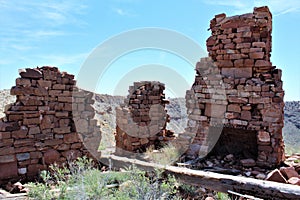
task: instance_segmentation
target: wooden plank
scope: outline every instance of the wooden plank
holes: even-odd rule
[[[300,186],[298,186],[262,180],[240,176],[236,176],[221,174],[213,172],[209,172],[198,170],[194,170],[186,168],[171,166],[165,166],[140,160],[123,157],[112,155],[103,155],[99,162],[107,163],[111,162],[113,168],[122,168],[127,167],[133,164],[145,170],[162,169],[166,171],[166,173],[173,175],[178,179],[183,182],[187,184],[204,187],[205,188],[220,192],[226,192],[231,191],[266,199],[300,199]]]

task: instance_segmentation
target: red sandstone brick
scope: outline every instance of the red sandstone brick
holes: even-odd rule
[[[23,123],[25,125],[35,125],[40,124],[40,118],[24,118]]]
[[[272,66],[271,62],[263,60],[258,60],[255,62],[255,66],[258,67]]]
[[[22,78],[28,78],[37,79],[42,78],[42,73],[36,69],[33,69],[28,68],[24,69],[19,73]]]
[[[11,132],[0,132],[0,140],[7,139],[11,138]]]
[[[237,49],[249,49],[251,47],[251,43],[238,43],[236,46]]]
[[[241,111],[241,107],[237,104],[229,104],[227,108],[227,111],[231,112],[235,112],[240,113]]]
[[[264,52],[251,52],[253,53],[249,53],[250,59],[263,59],[264,57]]]
[[[47,88],[51,88],[52,84],[52,82],[50,81],[40,80],[36,81],[38,82],[38,86],[39,85],[42,87]]]
[[[68,134],[64,134],[64,143],[75,143],[80,141],[78,137],[78,134],[76,133],[72,133]]]
[[[243,110],[242,112],[241,110],[241,119],[249,121],[252,119],[251,113],[252,112],[248,111]]]
[[[25,129],[21,129],[16,131],[11,132],[13,138],[18,139],[22,138],[26,138],[27,137],[28,129],[27,128],[23,128]]]
[[[1,163],[0,166],[0,180],[7,179],[15,178],[19,175],[18,174],[17,162],[11,162],[9,163]]]
[[[286,179],[291,179],[289,178],[295,177],[300,178],[299,174],[298,173],[295,169],[294,167],[281,167],[280,170],[280,172],[284,175]]]
[[[252,69],[253,68],[237,68],[235,71],[235,77],[238,78],[249,78],[253,76]]]
[[[220,60],[216,62],[217,66],[220,67],[233,67],[233,62],[228,60]]]
[[[57,151],[53,149],[49,149],[49,150],[45,152],[43,157],[44,163],[48,165],[52,164],[59,159],[60,155],[61,154]]]
[[[273,170],[271,173],[268,174],[268,175],[266,179],[266,180],[271,181],[273,181],[283,183],[287,183],[286,179],[285,179],[278,169]]]
[[[243,67],[244,65],[244,59],[238,59],[240,60],[235,60],[234,62],[234,66],[237,67]]]
[[[17,78],[16,81],[16,85],[19,86],[30,87],[31,86],[31,82],[30,79],[24,78]]]
[[[224,45],[224,49],[235,49],[236,45],[234,43],[231,43]]]
[[[264,42],[253,42],[252,45],[252,47],[263,48],[267,47],[266,46],[266,43]]]

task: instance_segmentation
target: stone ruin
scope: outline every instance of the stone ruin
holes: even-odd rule
[[[222,155],[233,154],[240,158],[252,158],[257,166],[272,167],[279,165],[284,159],[284,145],[282,135],[283,122],[284,92],[282,88],[281,70],[274,67],[270,61],[272,37],[272,15],[267,7],[254,8],[253,13],[227,18],[225,14],[216,15],[211,21],[210,28],[212,36],[207,39],[207,49],[209,53],[209,58],[203,58],[196,65],[196,76],[192,88],[186,92],[186,103],[188,119],[186,131],[174,139],[174,133],[166,129],[169,118],[165,109],[166,100],[163,92],[165,88],[163,83],[146,81],[134,83],[129,89],[129,94],[123,105],[116,110],[116,153],[131,152],[142,152],[152,145],[158,148],[162,143],[170,141],[181,146],[190,145],[187,155],[194,158],[210,155]],[[100,130],[94,118],[93,93],[78,89],[73,75],[61,72],[56,67],[43,67],[32,69],[27,69],[20,72],[21,77],[16,79],[16,86],[11,88],[11,94],[17,96],[16,102],[5,109],[6,116],[0,120],[0,184],[9,181],[32,178],[53,163],[63,164],[84,154],[97,160],[100,156],[97,150],[101,139]]]
[[[196,66],[196,70],[197,74],[191,90],[187,91],[186,98],[186,104],[189,117],[187,133],[196,133],[192,146],[200,151],[196,156],[205,155],[210,152],[210,155],[222,155],[233,154],[241,159],[252,158],[257,162],[253,165],[271,167],[279,165],[284,159],[284,146],[282,134],[283,123],[284,93],[282,87],[281,70],[272,65],[270,61],[272,38],[272,15],[267,7],[254,8],[253,13],[230,17],[223,14],[216,15],[210,22],[210,29],[212,34],[207,40],[207,49],[209,53],[209,58],[203,58]]]
[[[78,89],[75,84],[74,76],[60,71],[54,67],[43,67],[39,68],[20,70],[20,77],[16,79],[16,86],[11,88],[11,94],[16,96],[16,102],[8,106],[5,111],[6,117],[2,118],[0,122],[0,184],[9,181],[15,180],[30,179],[37,175],[40,171],[46,169],[51,164],[56,163],[60,165],[81,156],[85,155],[92,158],[96,158],[100,156],[97,151],[100,141],[100,130],[94,117],[94,110],[92,106],[94,100],[92,100],[93,93]]]
[[[116,131],[115,135],[116,145],[116,154],[125,154],[124,150],[128,152],[144,152],[148,147],[153,146],[158,147],[164,142],[174,139],[174,133],[166,129],[167,123],[169,121],[169,117],[166,112],[165,105],[169,102],[165,99],[165,95],[163,92],[165,88],[165,85],[159,82],[142,81],[144,82],[135,82],[134,85],[129,87],[129,94],[123,105],[120,107],[116,108]]]

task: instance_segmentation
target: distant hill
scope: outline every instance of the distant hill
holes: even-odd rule
[[[107,147],[114,145],[114,141],[115,123],[116,120],[115,115],[115,108],[124,102],[125,97],[121,96],[113,96],[109,95],[95,94],[94,96],[95,102],[94,107],[96,111],[95,117],[98,121],[98,124],[101,125],[102,139],[101,144],[102,148]],[[300,152],[300,101],[290,101],[285,103],[285,108],[284,121],[285,125],[283,129],[283,136],[285,141],[286,149],[286,153]],[[175,99],[169,99],[170,103],[166,107],[167,111],[171,118],[171,122],[169,123],[167,128],[177,133],[183,132],[185,127],[187,123],[187,119],[185,103],[185,98],[177,98]],[[14,102],[16,98],[10,94],[10,90],[0,90],[0,118],[5,116],[3,112],[7,104]]]
[[[290,154],[290,153],[295,152],[300,152],[300,101],[290,101],[285,103],[284,123],[283,134],[284,138],[286,147],[286,152]]]

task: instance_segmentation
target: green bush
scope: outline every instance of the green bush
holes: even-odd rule
[[[68,167],[59,167],[56,165],[52,165],[49,169],[49,171],[42,171],[40,175],[43,181],[42,183],[28,183],[29,191],[29,195],[30,199],[43,199],[47,200],[58,199],[64,200],[71,199],[121,199],[148,199],[178,199],[175,194],[176,193],[175,184],[176,180],[172,177],[162,178],[162,172],[158,171],[154,173],[146,173],[134,167],[129,168],[124,172],[102,172],[92,167],[92,161],[85,158],[79,158],[76,162],[70,163]]]

